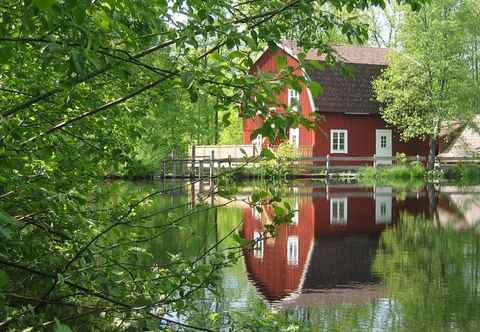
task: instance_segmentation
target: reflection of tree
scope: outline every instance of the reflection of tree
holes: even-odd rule
[[[477,330],[480,326],[480,297],[478,293],[480,266],[480,245],[478,235],[472,232],[459,233],[449,228],[440,228],[430,221],[407,216],[403,216],[397,227],[386,230],[382,237],[382,248],[378,251],[374,266],[375,271],[381,274],[384,278],[387,289],[393,299],[399,306],[400,315],[397,324],[406,330],[439,331],[448,329],[471,330]]]

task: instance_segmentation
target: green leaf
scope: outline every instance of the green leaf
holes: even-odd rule
[[[189,89],[192,87],[194,80],[194,75],[190,72],[186,72],[181,75],[182,81],[183,86],[187,89]]]
[[[5,213],[0,212],[0,222],[7,224],[15,224],[16,222],[16,220],[12,217]]]
[[[0,212],[0,234],[7,238],[7,239],[11,238],[12,234],[12,231],[7,227],[13,225],[16,223],[15,219],[8,215],[4,213]]]
[[[189,96],[190,96],[190,100],[192,103],[196,103],[198,100],[198,95],[196,91],[195,92],[192,88],[188,90]]]
[[[40,9],[44,11],[45,11],[49,10],[52,5],[55,4],[56,0],[33,0],[33,3]]]
[[[5,289],[8,285],[10,281],[10,279],[8,275],[5,271],[0,270],[0,290],[3,289]]]
[[[261,157],[266,159],[269,160],[275,159],[276,157],[272,150],[266,148],[261,151],[260,156]]]
[[[74,332],[71,329],[71,328],[64,324],[60,323],[61,322],[57,319],[55,319],[56,323],[55,332]]]
[[[4,236],[5,238],[10,239],[12,235],[12,231],[11,230],[0,225],[0,234]]]
[[[239,245],[244,246],[250,243],[249,242],[249,241],[244,238],[242,238],[240,234],[236,233],[235,232],[232,236],[233,240],[237,242]]]
[[[313,97],[316,97],[323,94],[324,93],[324,89],[322,85],[315,81],[312,81],[310,84],[310,89],[312,93]]]
[[[324,70],[325,69],[325,65],[322,63],[318,61],[310,61],[307,63],[316,69],[320,70]]]
[[[275,61],[279,69],[285,68],[287,65],[287,57],[285,56],[279,56],[275,58]]]
[[[234,58],[239,58],[243,57],[243,53],[241,51],[237,50],[230,52],[228,56],[231,60],[236,59]]]
[[[231,120],[230,122],[229,118],[231,114],[229,113],[225,113],[222,118],[222,122],[225,127],[227,127],[231,124]]]
[[[12,57],[13,53],[13,51],[11,47],[4,45],[0,45],[0,64],[3,63],[7,63],[10,58]]]

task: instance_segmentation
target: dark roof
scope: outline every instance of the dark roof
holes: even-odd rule
[[[383,69],[386,68],[386,56],[389,49],[381,48],[362,47],[356,46],[337,45],[331,47],[336,53],[337,60],[343,62],[352,75],[346,76],[341,74],[341,64],[334,68],[328,66],[323,70],[313,67],[306,68],[306,72],[312,80],[316,81],[322,85],[324,90],[323,94],[314,98],[315,110],[321,112],[355,113],[364,114],[373,114],[378,112],[380,108],[380,104],[376,101],[372,85],[373,80],[380,75]],[[320,53],[316,50],[308,50],[305,60],[324,62],[326,56]],[[295,43],[289,42],[283,42],[284,51],[291,53],[294,57],[299,53],[300,49],[296,47]]]
[[[337,60],[345,63],[356,64],[387,65],[387,59],[388,49],[386,48],[369,47],[348,45],[332,45],[331,47],[335,53]],[[325,61],[325,54],[321,53],[314,49],[310,49],[307,53],[305,57],[306,60],[310,60]],[[296,57],[301,50],[301,49],[297,47],[296,43],[292,41],[283,41],[282,46]]]
[[[365,114],[373,114],[378,112],[380,108],[380,104],[376,101],[372,83],[381,73],[384,67],[376,65],[357,64],[355,65],[348,65],[352,71],[352,76],[347,77],[342,74],[339,67],[335,68],[327,68],[323,70],[308,68],[305,70],[311,79],[319,83],[323,88],[323,93],[314,98],[315,110],[319,112],[356,113]]]
[[[321,238],[316,240],[304,282],[302,292],[316,291],[324,289],[343,288],[355,288],[361,285],[374,284],[380,280],[371,272],[373,258],[377,249],[379,240],[379,234],[374,235],[356,235],[344,237]]]

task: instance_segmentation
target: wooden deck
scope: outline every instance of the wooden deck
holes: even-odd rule
[[[240,168],[257,168],[261,160],[259,148],[254,145],[210,145],[190,147],[188,157],[181,158],[174,155],[169,159],[164,160],[160,172],[155,175],[162,178],[212,178],[226,172],[234,172]],[[360,168],[368,167],[384,167],[397,163],[396,156],[385,157],[375,156],[313,156],[312,148],[300,148],[293,157],[279,162],[297,177],[326,177],[331,176],[354,177]],[[444,168],[461,163],[471,163],[480,164],[480,158],[468,157],[438,157],[435,166]],[[427,157],[417,155],[406,157],[406,161],[426,164]],[[271,150],[276,151],[275,147]]]

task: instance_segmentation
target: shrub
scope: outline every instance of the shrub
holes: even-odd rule
[[[420,163],[415,162],[410,164],[406,164],[406,159],[401,160],[399,164],[392,166],[385,167],[384,165],[376,168],[372,167],[368,167],[362,168],[359,172],[359,181],[368,185],[373,185],[379,183],[397,186],[416,186],[422,184],[425,176],[425,167]]]
[[[450,179],[454,179],[459,181],[462,183],[475,183],[480,181],[480,166],[476,165],[460,164],[447,169],[446,173],[446,177]]]

